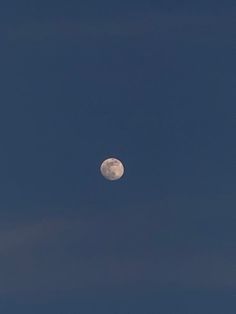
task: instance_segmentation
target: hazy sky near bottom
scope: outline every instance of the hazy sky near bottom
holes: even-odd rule
[[[62,214],[23,221],[5,221],[1,223],[0,241],[1,263],[1,282],[0,286],[1,302],[0,309],[12,314],[17,308],[24,313],[47,311],[64,311],[68,310],[72,313],[79,311],[86,313],[101,313],[101,311],[110,311],[114,313],[128,313],[134,310],[138,313],[155,313],[158,309],[168,314],[171,310],[175,313],[185,312],[198,313],[204,308],[220,312],[224,309],[229,313],[233,313],[235,302],[235,287],[236,275],[235,270],[236,258],[234,250],[234,221],[228,222],[234,210],[230,205],[229,198],[218,199],[215,203],[192,199],[186,203],[186,199],[171,199],[157,202],[155,206],[146,202],[146,206],[130,204],[130,212],[113,204],[112,212],[85,214]],[[228,205],[228,217],[222,215],[222,204]],[[206,216],[210,206],[214,207],[215,215]],[[183,224],[183,216],[188,223]],[[223,226],[227,223],[227,231]]]
[[[0,140],[1,145],[0,164],[0,309],[4,314],[21,313],[55,313],[116,314],[120,313],[205,314],[235,314],[236,279],[235,222],[236,195],[235,100],[235,51],[236,9],[233,1],[220,2],[207,0],[195,2],[136,1],[135,6],[131,1],[113,3],[109,1],[50,1],[27,5],[13,0],[5,3],[0,10],[2,43],[1,47]],[[125,166],[125,176],[116,182],[108,182],[101,176],[99,168],[102,161],[111,156],[121,159]]]

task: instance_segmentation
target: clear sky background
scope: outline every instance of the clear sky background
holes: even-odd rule
[[[236,5],[234,0],[164,1],[110,1],[106,0],[56,1],[30,1],[2,0],[0,6],[0,80],[1,84],[0,107],[0,312],[6,314],[50,314],[54,313],[79,314],[236,314],[236,309],[236,105]],[[125,176],[119,181],[109,182],[99,174],[101,160],[114,155],[125,163]]]

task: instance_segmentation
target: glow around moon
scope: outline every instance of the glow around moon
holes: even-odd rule
[[[100,170],[103,176],[107,179],[112,181],[120,179],[123,176],[124,172],[124,167],[121,161],[115,158],[109,158],[105,160],[104,160],[102,164],[101,165]]]

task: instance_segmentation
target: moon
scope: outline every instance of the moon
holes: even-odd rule
[[[121,178],[123,176],[124,172],[124,167],[121,161],[115,158],[109,158],[105,160],[104,160],[101,165],[100,168],[101,174],[107,179],[111,181],[117,180]]]

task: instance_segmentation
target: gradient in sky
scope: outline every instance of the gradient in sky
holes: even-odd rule
[[[0,3],[1,72],[0,115],[0,189],[0,312],[6,314],[64,313],[69,314],[236,314],[236,148],[235,144],[236,130],[236,6],[235,1],[93,1],[26,1],[7,0]],[[106,157],[115,156],[123,161],[126,169],[124,177],[117,182],[108,182],[100,174],[100,164]]]

